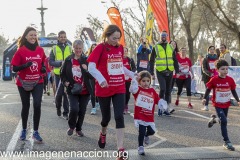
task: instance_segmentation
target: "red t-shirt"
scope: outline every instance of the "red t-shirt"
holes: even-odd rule
[[[192,65],[191,60],[189,58],[185,57],[186,58],[181,58],[180,56],[176,56],[177,58],[178,63],[180,64],[179,67],[179,73],[180,75],[178,79],[185,79],[190,77],[189,72],[190,74],[190,68]],[[189,73],[187,74],[185,76],[185,73]]]
[[[129,70],[131,70],[131,66],[129,62],[129,58],[128,57],[124,57],[123,59],[123,63],[124,67],[125,67]],[[131,80],[131,78],[129,76],[125,75],[125,81],[130,82]]]
[[[231,77],[227,76],[225,77],[227,78],[222,78],[218,76],[213,76],[207,84],[206,84],[208,89],[213,89],[213,96],[212,98],[213,106],[221,108],[228,108],[230,105],[230,100],[232,93],[231,95],[231,90],[234,90],[236,87],[236,85],[234,81]]]
[[[158,102],[160,99],[158,95],[154,89],[153,88],[145,89],[141,87],[139,87],[139,89],[137,93],[133,94],[135,100],[134,119],[137,120],[141,120],[147,122],[154,122],[154,117],[155,105],[159,103]]]
[[[88,58],[87,61],[90,62],[96,63],[97,69],[99,70],[106,80],[109,86],[108,88],[102,88],[96,81],[95,87],[96,91],[95,92],[96,96],[101,97],[108,97],[118,93],[125,93],[125,80],[123,68],[123,46],[115,47],[106,43],[105,42],[104,47],[102,43],[98,45],[97,45]]]
[[[83,78],[80,66],[79,61],[75,59],[72,59],[72,70],[73,78],[76,84],[77,83],[82,84],[83,88],[82,89],[81,95],[89,94],[85,84],[83,80]]]
[[[39,79],[42,74],[40,71],[42,67],[42,63],[44,63],[46,57],[44,51],[42,47],[37,46],[35,51],[32,51],[28,49],[24,46],[23,46],[19,48],[14,55],[12,61],[11,60],[11,65],[15,66],[19,66],[27,63],[28,62],[33,62],[33,64],[29,67],[17,72],[18,76],[23,80],[35,80]],[[18,85],[16,86],[22,86],[22,85],[19,79],[17,78],[16,84]],[[41,78],[38,83],[43,83],[43,78]]]

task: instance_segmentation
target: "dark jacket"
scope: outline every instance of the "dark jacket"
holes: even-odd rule
[[[75,58],[74,57],[74,54],[72,54],[66,58],[63,65],[61,69],[60,75],[61,81],[63,84],[64,86],[65,82],[70,82],[69,86],[65,88],[67,88],[67,94],[71,94],[71,90],[75,82],[73,78],[72,69],[72,63],[71,59]],[[83,81],[89,93],[90,93],[92,89],[90,84],[89,79],[91,79],[93,78],[89,72],[82,67],[82,64],[86,64],[87,66],[86,58],[87,57],[82,54],[80,59],[79,59],[81,71],[82,71]]]
[[[152,51],[149,63],[150,67],[150,71],[151,75],[154,75],[154,65],[156,56],[155,45]],[[176,58],[176,55],[173,50],[172,58],[174,62],[173,66],[174,65],[175,74],[176,73],[180,72],[179,71],[179,67],[178,62]],[[166,45],[169,43],[158,43],[158,45],[161,45],[164,49],[166,52]],[[168,70],[168,69],[169,68],[165,69]]]
[[[206,56],[203,60],[201,68],[202,76],[202,80],[205,84],[210,80],[211,76],[212,73],[209,71],[210,66],[209,68],[208,58],[209,59],[208,55],[206,55]],[[210,60],[217,60],[218,59],[217,54],[215,58],[214,57]]]

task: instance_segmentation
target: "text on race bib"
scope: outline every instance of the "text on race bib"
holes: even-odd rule
[[[148,62],[149,61],[141,60],[140,61],[139,67],[143,68],[147,68]]]
[[[216,91],[216,102],[219,103],[225,103],[230,101],[231,97],[231,91],[224,91],[226,92],[222,91],[224,92]]]
[[[137,106],[144,108],[148,110],[152,110],[154,104],[154,100],[153,97],[147,96],[149,95],[144,94],[144,92],[140,93],[142,92],[140,92],[137,98],[136,103]]]
[[[214,62],[209,62],[209,68],[212,69],[210,70],[215,69],[215,65]]]
[[[108,70],[108,74],[111,75],[119,75],[124,74],[123,67],[123,63],[121,58],[116,58],[114,59],[108,59],[107,66]]]

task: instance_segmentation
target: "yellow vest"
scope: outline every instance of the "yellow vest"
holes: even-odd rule
[[[174,69],[174,65],[172,64],[174,64],[173,57],[172,58],[173,54],[173,50],[172,48],[168,43],[166,46],[166,52],[164,49],[161,45],[157,44],[155,46],[156,57],[155,61],[156,59],[156,69],[160,72],[166,70],[167,68],[171,71],[175,70]]]
[[[62,53],[62,51],[60,47],[56,45],[54,46],[53,47],[53,52],[55,56],[55,61],[64,61],[70,54],[71,56],[71,47],[67,45],[64,50],[64,53]],[[60,75],[60,71],[61,67],[54,67],[54,74],[59,75]]]

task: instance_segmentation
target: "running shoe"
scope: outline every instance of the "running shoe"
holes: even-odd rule
[[[176,100],[175,105],[176,106],[180,105],[179,104],[179,100]]]
[[[149,144],[150,140],[149,136],[144,136],[144,142],[147,146]]]
[[[144,156],[145,155],[144,148],[143,146],[139,146],[138,149],[138,153],[139,155],[143,155]]]
[[[171,115],[168,111],[164,111],[163,114],[164,116],[171,117]]]
[[[204,106],[201,110],[205,111],[209,111],[209,110],[208,106]]]
[[[100,108],[100,104],[98,103],[96,103],[95,107],[98,111]]]
[[[211,115],[212,118],[209,120],[208,124],[208,128],[210,128],[216,123],[217,123],[216,119],[216,115]]]
[[[23,141],[27,139],[26,138],[27,130],[25,129],[24,128],[21,132],[21,134],[19,138],[19,139]]]
[[[225,143],[223,145],[224,148],[231,151],[235,151],[235,149],[231,143],[230,141],[225,141]]]
[[[101,132],[100,135],[98,143],[99,147],[103,149],[104,147],[105,149],[106,141],[106,135],[103,135]]]
[[[96,107],[91,109],[91,113],[89,114],[94,115],[95,115],[97,110]]]
[[[158,109],[158,116],[162,116],[162,110]]]
[[[84,135],[82,131],[76,131],[76,135],[80,137],[83,137]]]
[[[38,142],[41,143],[42,143],[43,140],[40,136],[39,132],[38,131],[34,131],[33,135],[33,139]]]
[[[193,109],[193,107],[191,103],[189,103],[188,106],[189,109]]]
[[[67,131],[67,135],[70,136],[73,134],[74,129],[69,128]]]

